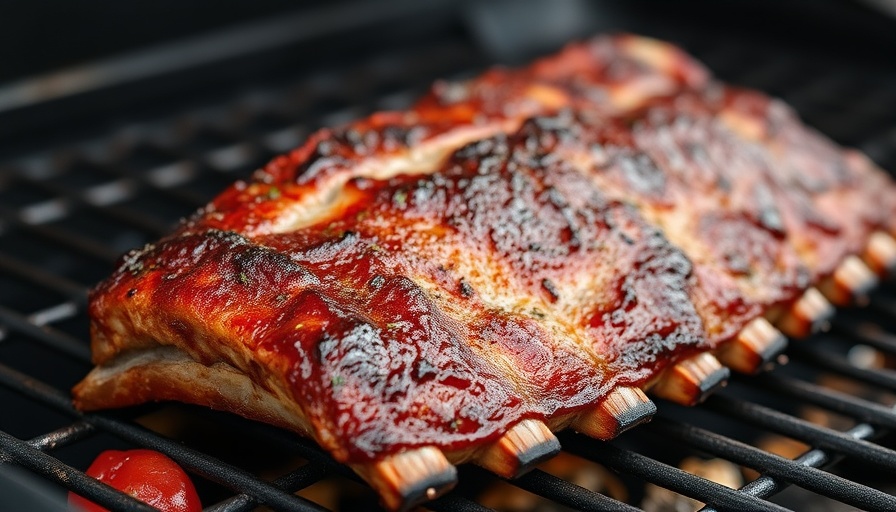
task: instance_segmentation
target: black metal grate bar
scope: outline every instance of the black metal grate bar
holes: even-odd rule
[[[160,186],[146,177],[152,175],[153,169],[143,172],[137,171],[128,166],[117,166],[109,166],[109,172],[122,177],[129,186],[138,190],[148,190],[166,198],[171,199],[189,208],[195,208],[205,204],[209,198],[188,190],[167,186]]]
[[[38,238],[49,240],[72,250],[76,253],[86,255],[99,261],[109,263],[113,262],[120,256],[117,252],[106,246],[92,241],[88,239],[62,230],[53,226],[26,222],[19,218],[5,215],[0,210],[0,215],[18,228]]]
[[[36,180],[20,174],[19,180],[36,188],[44,190],[56,197],[55,201],[61,205],[61,215],[70,208],[84,208],[100,214],[110,219],[121,220],[155,237],[162,237],[170,228],[167,224],[158,221],[156,217],[116,205],[133,196],[133,192],[137,187],[133,181],[125,180],[120,180],[102,185],[103,188],[95,188],[84,191],[74,190],[67,187],[44,180]],[[39,224],[45,221],[38,216],[34,221],[27,224]]]
[[[890,429],[896,428],[896,411],[888,407],[835,390],[804,381],[779,375],[769,374],[756,381],[756,385],[800,400],[806,403],[814,404],[832,411],[856,418],[872,424],[886,427]]]
[[[12,329],[19,331],[79,361],[89,362],[91,357],[89,347],[79,340],[64,333],[57,331],[51,327],[35,325],[26,318],[0,305],[0,322]]]
[[[611,443],[597,443],[579,434],[561,433],[561,439],[564,447],[577,454],[623,473],[630,474],[705,503],[711,503],[723,510],[783,511],[788,509],[783,507],[737,491],[635,452],[618,447]]]
[[[858,367],[843,358],[810,346],[809,344],[796,344],[789,350],[789,354],[797,359],[808,362],[816,366],[859,381],[892,391],[896,393],[896,372],[889,370],[882,370]]]
[[[721,394],[706,401],[707,408],[716,412],[751,423],[762,428],[785,435],[817,447],[857,458],[891,471],[896,471],[896,452],[873,443],[857,439],[849,434],[816,425],[808,421],[797,418],[754,403],[743,401]]]
[[[860,508],[884,512],[896,509],[896,497],[816,468],[804,465],[701,428],[676,422],[662,417],[653,420],[648,428],[656,431],[660,434],[742,465],[756,469],[781,480],[785,480],[817,493]]]
[[[327,472],[336,474],[359,483],[363,483],[362,479],[352,470],[346,466],[335,461],[331,456],[310,440],[303,438],[298,438],[289,432],[256,422],[252,422],[240,427],[254,438],[263,438],[276,442],[284,448],[295,452],[303,458],[309,461],[309,465],[314,465],[325,468]],[[468,512],[480,512],[491,510],[465,498],[454,494],[449,494],[427,504],[427,508],[437,511]]]
[[[24,467],[42,475],[84,496],[88,496],[99,503],[114,510],[130,510],[142,512],[158,512],[155,508],[150,506],[95,479],[62,463],[56,459],[43,453],[27,443],[17,439],[7,433],[0,431],[0,452],[16,463]]]
[[[848,339],[868,345],[891,354],[896,355],[896,335],[884,331],[880,326],[846,317],[848,318],[836,318],[832,324],[834,332]]]
[[[593,492],[540,470],[535,469],[511,482],[521,488],[577,510],[588,511],[634,511],[638,509],[601,494]]]
[[[19,261],[0,253],[0,270],[25,278],[40,287],[50,289],[70,298],[79,303],[85,303],[87,288],[68,279],[52,274],[30,264]]]
[[[300,490],[313,484],[321,480],[327,476],[327,471],[324,466],[311,463],[309,463],[275,480],[273,483],[276,487],[293,492]],[[241,494],[231,498],[224,502],[206,508],[206,512],[247,512],[259,505],[259,502],[251,496],[246,494]]]
[[[56,449],[74,442],[82,440],[95,432],[95,428],[91,425],[83,421],[79,421],[65,427],[31,439],[27,441],[29,445],[41,451],[47,451]]]
[[[284,491],[246,472],[165,438],[135,424],[120,421],[113,417],[100,414],[82,414],[73,408],[68,395],[42,382],[0,364],[0,382],[24,394],[29,395],[61,412],[74,417],[82,417],[85,422],[135,444],[156,450],[164,453],[194,473],[243,493],[248,494],[277,510],[301,510],[316,511],[323,510],[320,506]]]
[[[493,510],[477,503],[456,494],[449,494],[427,504],[425,508],[440,512],[489,512]]]
[[[869,307],[878,312],[888,316],[891,318],[896,318],[896,298],[889,296],[882,296],[878,293],[874,298],[874,300],[870,302]]]
[[[741,492],[755,496],[764,498],[775,495],[789,486],[789,483],[771,476],[763,474],[758,478],[749,483],[740,489]],[[818,449],[812,449],[793,460],[798,463],[806,466],[815,467],[820,467],[828,463],[832,459],[829,455],[823,451]],[[870,437],[874,434],[873,428],[866,424],[860,424],[849,430],[847,434],[858,440],[866,439]],[[712,507],[705,507],[699,512],[713,512],[716,510]]]

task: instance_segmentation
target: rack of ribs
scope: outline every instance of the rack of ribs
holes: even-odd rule
[[[835,305],[862,299],[878,278],[896,268],[896,190],[889,178],[860,153],[840,148],[806,126],[781,102],[716,82],[701,65],[670,44],[622,34],[576,44],[520,70],[495,69],[464,83],[439,83],[411,110],[382,113],[313,135],[304,145],[230,187],[166,238],[123,256],[113,274],[90,293],[93,370],[74,390],[75,406],[86,411],[164,400],[200,403],[307,435],[370,482],[388,508],[403,509],[436,497],[455,485],[455,464],[471,461],[509,478],[560,451],[554,432],[567,427],[604,440],[649,419],[656,408],[644,392],[684,404],[696,404],[725,381],[729,370],[754,373],[775,359],[787,342],[822,326]]]

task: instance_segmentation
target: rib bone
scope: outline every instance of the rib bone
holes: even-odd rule
[[[765,318],[759,317],[747,324],[734,340],[722,345],[717,354],[720,361],[731,369],[744,374],[751,374],[756,372],[772,360],[786,348],[787,338],[770,324]]]
[[[829,321],[835,311],[834,307],[817,288],[810,288],[796,301],[790,309],[786,311],[778,321],[777,327],[788,336],[795,338],[803,338],[815,332],[826,329]]]
[[[644,393],[641,389],[634,387],[620,386],[607,395],[601,403],[596,407],[579,415],[570,426],[576,430],[588,436],[603,440],[612,439],[628,429],[648,421],[656,411],[656,406]]]
[[[560,443],[544,422],[532,419],[527,419],[518,423],[492,444],[475,459],[476,463],[498,475],[507,478],[514,478],[523,474],[531,469],[536,465],[556,455],[560,450]]]
[[[715,357],[708,352],[704,352],[691,357],[680,362],[666,370],[652,389],[652,393],[661,398],[683,405],[692,405],[701,402],[713,392],[726,384],[730,374],[728,368],[723,366]]]
[[[434,447],[422,447],[391,455],[374,463],[353,465],[353,467],[379,494],[385,507],[391,510],[407,510],[417,505],[434,499],[453,488],[457,481],[456,468],[450,464],[441,451]]]

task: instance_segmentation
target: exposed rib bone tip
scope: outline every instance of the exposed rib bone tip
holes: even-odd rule
[[[720,347],[717,356],[723,364],[740,373],[749,374],[755,373],[768,363],[775,361],[777,357],[787,347],[787,338],[764,318],[760,317],[748,323],[741,331],[736,338],[726,343]]]
[[[391,510],[406,510],[436,498],[453,488],[457,482],[456,468],[450,464],[441,451],[434,447],[422,447],[391,455],[370,465],[361,465],[354,467],[379,494],[385,507]]]
[[[561,449],[560,443],[545,423],[532,419],[526,419],[518,423],[497,440],[486,448],[476,459],[476,463],[498,475],[507,478],[514,478],[523,474],[542,462],[556,455]]]
[[[724,386],[730,376],[730,370],[721,364],[713,355],[707,352],[703,352],[682,361],[665,371],[651,391],[655,396],[683,405],[693,405],[702,401],[719,388]]]
[[[866,301],[869,293],[878,284],[877,275],[858,256],[849,256],[838,266],[833,275],[823,281],[819,288],[822,292],[833,304],[845,306],[855,302],[861,302]]]
[[[877,274],[881,276],[896,274],[896,240],[889,234],[882,231],[877,231],[870,236],[863,258],[864,262]]]
[[[828,322],[835,312],[834,306],[816,288],[810,288],[785,312],[779,320],[777,326],[782,332],[791,337],[798,338],[806,337],[810,334],[823,330],[828,326]]]
[[[572,428],[588,436],[603,440],[608,440],[635,426],[650,420],[656,411],[656,406],[644,393],[641,389],[634,387],[620,386],[608,394],[597,407],[583,412],[572,423]]]

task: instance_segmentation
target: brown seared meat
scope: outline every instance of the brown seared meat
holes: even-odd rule
[[[321,130],[300,148],[273,161],[247,181],[236,183],[165,239],[124,256],[113,275],[91,292],[90,307],[95,368],[74,390],[75,404],[85,411],[158,400],[178,400],[210,406],[288,428],[312,437],[339,460],[362,466],[415,447],[437,447],[455,462],[467,460],[522,420],[535,419],[559,429],[620,386],[649,386],[676,361],[723,346],[756,317],[778,315],[808,288],[831,276],[847,256],[860,254],[874,232],[896,233],[896,194],[890,180],[857,153],[847,153],[800,123],[788,108],[759,94],[716,84],[700,65],[670,45],[631,36],[617,36],[575,45],[521,70],[494,70],[466,83],[441,84],[409,111],[380,113],[341,128]]]

